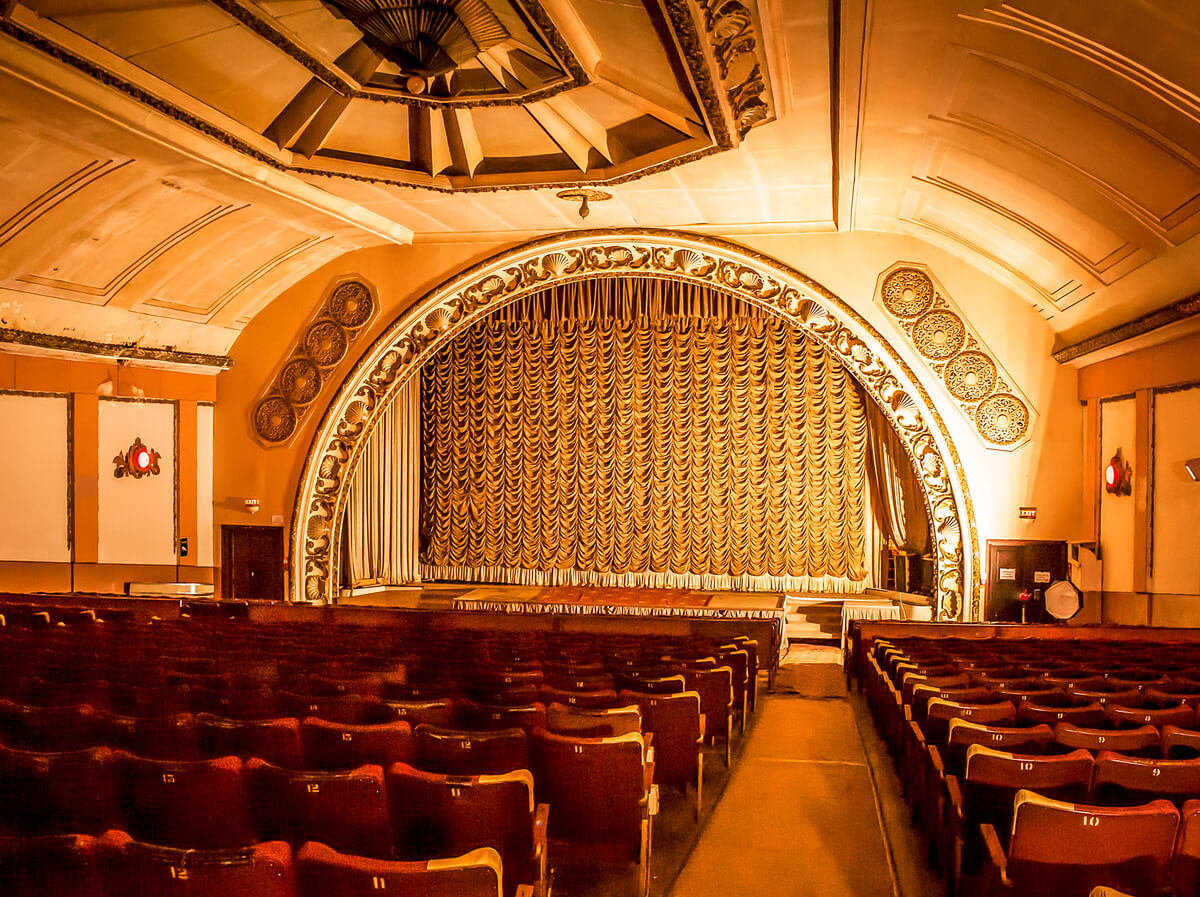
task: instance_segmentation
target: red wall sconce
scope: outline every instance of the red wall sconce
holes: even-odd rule
[[[1123,457],[1122,452],[1119,447],[1105,469],[1104,477],[1106,491],[1114,495],[1130,495],[1132,487],[1132,472],[1131,465]]]

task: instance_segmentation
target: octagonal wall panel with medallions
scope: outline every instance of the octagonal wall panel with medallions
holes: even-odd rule
[[[879,277],[876,300],[905,334],[928,368],[936,375],[986,447],[998,450],[1014,450],[1029,441],[1037,411],[1000,364],[967,318],[926,266],[909,262],[897,262]]]
[[[250,411],[251,428],[259,441],[268,446],[283,445],[290,441],[328,381],[329,375],[345,357],[348,350],[375,314],[378,304],[371,288],[361,280],[351,276],[336,283],[316,313],[298,334],[282,364]]]

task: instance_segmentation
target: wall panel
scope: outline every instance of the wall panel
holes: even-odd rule
[[[67,562],[72,558],[68,534],[68,450],[69,398],[61,395],[27,395],[8,393],[0,395],[0,560],[22,560],[44,562]]]
[[[1200,482],[1192,481],[1183,466],[1187,459],[1200,457],[1200,431],[1196,428],[1200,417],[1200,387],[1180,391],[1159,393],[1155,396],[1153,418],[1154,459],[1152,519],[1152,588],[1154,592],[1200,595],[1200,542],[1196,536],[1200,531]]]

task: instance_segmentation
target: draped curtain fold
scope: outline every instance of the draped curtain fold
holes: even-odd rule
[[[865,411],[867,440],[866,464],[872,515],[886,546],[890,545],[920,557],[929,552],[929,526],[927,513],[923,505],[923,497],[912,463],[899,438],[882,412],[874,402],[864,396],[862,402]]]
[[[422,370],[421,557],[425,578],[501,582],[684,586],[704,588],[853,590],[863,584],[866,426],[863,400],[846,368],[803,331],[720,292],[653,278],[592,280],[539,294],[478,323],[443,348]]]
[[[346,542],[351,586],[404,584],[419,581],[421,574],[418,552],[418,524],[420,504],[420,375],[411,380],[384,410],[364,449],[363,455],[350,486],[346,515]]]

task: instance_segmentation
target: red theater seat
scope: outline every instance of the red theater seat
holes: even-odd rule
[[[1200,794],[1200,759],[1168,760],[1133,757],[1102,750],[1096,757],[1090,801],[1097,804],[1127,806],[1145,803],[1160,798],[1182,805],[1185,801]]]
[[[264,840],[284,840],[297,847],[310,840],[317,840],[349,853],[383,859],[391,857],[392,835],[383,771],[379,766],[369,765],[342,772],[284,770],[255,758],[246,763],[247,788],[259,837]]]
[[[0,742],[12,747],[38,751],[75,751],[102,744],[96,732],[97,712],[89,705],[81,704],[46,707],[22,704],[6,699],[0,699]]]
[[[1093,752],[1104,751],[1113,751],[1134,756],[1158,756],[1160,752],[1160,733],[1155,727],[1147,725],[1131,729],[1098,729],[1086,728],[1068,723],[1059,723],[1054,727],[1055,743],[1066,749],[1073,750],[1082,748]]]
[[[106,897],[255,897],[295,897],[296,890],[291,848],[283,842],[260,843],[245,848],[222,850],[193,850],[167,847],[134,841],[124,832],[112,831],[99,842],[98,856]]]
[[[476,731],[438,728],[423,724],[415,728],[415,765],[430,771],[459,775],[499,774],[529,767],[529,759],[526,732],[520,728],[486,731]]]
[[[589,737],[608,737],[643,731],[641,711],[634,700],[621,698],[626,706],[610,708],[584,708],[554,703],[547,707],[547,723],[543,728],[556,733]]]
[[[102,897],[100,872],[97,867],[96,839],[88,835],[66,834],[57,836],[0,838],[0,893],[8,897]]]
[[[339,853],[318,842],[308,842],[296,855],[296,865],[300,897],[373,897],[381,892],[396,897],[501,897],[503,876],[499,854],[490,848],[480,848],[460,857],[422,861],[382,861]],[[531,897],[532,891],[527,886],[517,889],[516,897]]]
[[[310,717],[301,722],[301,735],[308,768],[323,770],[349,769],[365,765],[378,765],[386,769],[394,763],[411,762],[414,752],[413,732],[408,722],[399,721],[369,725],[349,725]]]
[[[189,713],[158,717],[135,717],[102,712],[97,715],[95,730],[99,741],[108,746],[153,759],[178,760],[194,760],[200,758],[199,734],[195,717]]]
[[[490,730],[518,727],[528,730],[546,727],[546,706],[539,701],[526,705],[506,706],[502,705],[482,704],[464,699],[458,704],[458,721],[463,728],[477,730]],[[445,728],[453,727],[453,719],[441,724],[427,719],[421,721]]]
[[[1094,886],[1106,885],[1139,897],[1153,897],[1164,887],[1180,820],[1179,811],[1167,801],[1156,801],[1140,807],[1110,808],[1056,801],[1024,789],[1015,798],[1011,834],[1006,852],[993,826],[985,824],[981,830],[989,861],[986,880],[992,885],[991,893],[1007,893],[1024,897],[1086,897]]]
[[[159,761],[123,754],[118,759],[120,802],[129,833],[140,840],[185,849],[219,849],[241,847],[254,841],[242,778],[242,761],[236,756],[189,762]]]
[[[52,753],[24,751],[0,747],[0,829],[10,834],[31,835],[80,833],[98,834],[118,823],[121,817],[118,807],[116,779],[116,754],[108,748],[93,748],[76,751]]]
[[[549,810],[546,804],[535,805],[533,779],[528,770],[518,770],[496,776],[459,777],[421,771],[405,764],[395,764],[388,770],[387,781],[396,837],[396,855],[403,859],[456,856],[481,847],[493,847],[502,857],[506,893],[511,893],[518,884],[532,884],[539,895],[546,892],[546,828]]]
[[[633,702],[641,711],[643,731],[653,735],[655,770],[655,781],[659,784],[685,789],[692,784],[696,789],[696,811],[698,816],[702,806],[703,786],[703,750],[704,722],[700,712],[700,695],[694,691],[675,694],[651,694],[633,691],[622,691],[621,700]]]
[[[299,769],[305,765],[299,721],[291,717],[257,720],[229,719],[206,713],[197,714],[201,746],[207,757],[237,756],[244,760],[257,757],[279,766]]]

